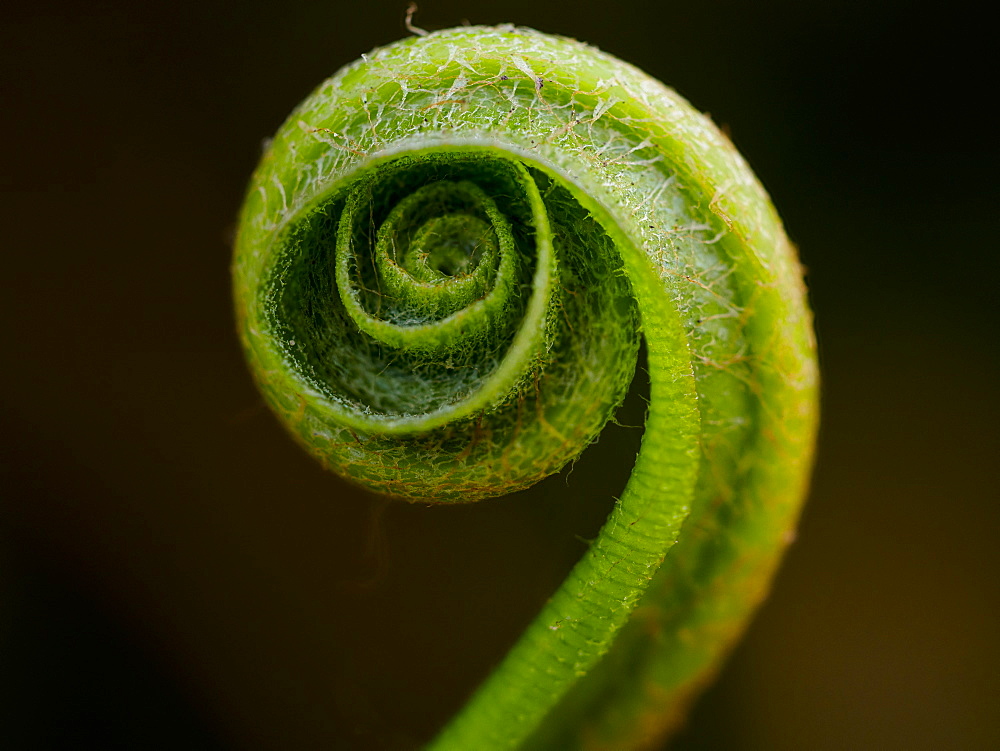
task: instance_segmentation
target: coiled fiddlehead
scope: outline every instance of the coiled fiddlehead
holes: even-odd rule
[[[591,443],[623,398],[634,370],[640,334],[648,349],[651,398],[642,446],[629,481],[597,539],[505,659],[431,745],[437,749],[636,747],[663,735],[759,601],[782,548],[791,537],[808,474],[816,422],[814,348],[798,263],[766,194],[728,140],[676,94],[636,69],[583,44],[511,26],[442,31],[390,45],[341,70],[298,107],[275,136],[254,176],[241,217],[234,268],[239,330],[254,374],[267,400],[301,443],[327,466],[369,489],[412,500],[454,502],[517,491],[558,470]]]

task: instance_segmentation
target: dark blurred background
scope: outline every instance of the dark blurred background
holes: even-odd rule
[[[429,736],[506,647],[582,551],[623,483],[639,430],[616,427],[572,472],[522,496],[455,510],[392,505],[349,489],[298,451],[263,406],[242,363],[231,315],[228,269],[233,222],[262,141],[319,81],[362,53],[405,35],[403,2],[48,2],[3,11],[0,65],[2,80],[2,240],[0,332],[0,747],[14,749],[409,749]],[[589,41],[665,80],[726,128],[771,192],[806,265],[822,355],[824,418],[812,497],[772,595],[671,749],[1000,749],[1000,509],[995,470],[1000,457],[997,138],[986,112],[997,95],[989,26],[973,9],[952,3],[924,16],[907,2],[708,1],[696,4],[425,0],[415,22],[427,28],[510,21]]]

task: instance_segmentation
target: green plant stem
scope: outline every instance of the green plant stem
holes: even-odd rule
[[[251,365],[265,397],[299,441],[328,467],[373,490],[415,501],[456,502],[517,491],[561,469],[593,440],[621,402],[632,377],[640,334],[648,349],[651,398],[643,441],[632,475],[597,539],[500,665],[433,742],[431,749],[641,747],[666,733],[750,617],[793,530],[809,472],[816,422],[816,373],[811,324],[797,261],[768,197],[728,140],[675,93],[626,63],[579,43],[513,27],[469,27],[412,38],[374,52],[329,79],[288,118],[255,173],[241,217],[234,269],[239,329]]]

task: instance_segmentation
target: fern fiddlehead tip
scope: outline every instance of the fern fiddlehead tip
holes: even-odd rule
[[[804,496],[816,423],[816,373],[811,324],[795,254],[766,193],[725,136],[674,92],[628,64],[573,40],[507,26],[459,28],[417,36],[369,53],[322,84],[283,124],[253,177],[241,217],[234,267],[238,320],[243,345],[263,394],[300,443],[340,475],[375,491],[412,500],[458,502],[517,491],[559,470],[591,443],[626,395],[642,336],[649,356],[651,403],[642,446],[633,473],[599,537],[504,661],[432,744],[437,748],[577,747],[585,735],[600,747],[633,748],[664,730],[667,704],[687,697],[724,651],[761,597]],[[634,675],[626,686],[614,674],[623,665]]]

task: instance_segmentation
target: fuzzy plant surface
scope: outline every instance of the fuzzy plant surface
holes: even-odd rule
[[[327,467],[367,489],[412,501],[449,504],[512,493],[556,472],[593,442],[626,395],[643,338],[649,359],[650,402],[641,447],[628,482],[595,541],[508,654],[428,747],[447,750],[644,748],[659,742],[677,723],[763,597],[782,550],[792,538],[808,478],[817,420],[814,339],[797,256],[765,191],[726,137],[676,93],[632,66],[577,41],[512,26],[460,28],[416,36],[374,51],[327,80],[293,112],[275,136],[253,177],[241,215],[234,265],[239,334],[260,390],[295,438]]]

